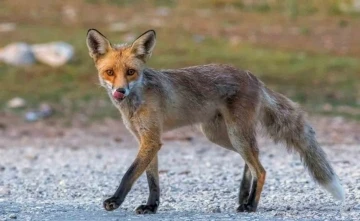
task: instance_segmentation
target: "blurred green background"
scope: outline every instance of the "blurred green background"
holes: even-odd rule
[[[80,113],[90,120],[101,119],[105,116],[119,117],[117,110],[113,107],[104,91],[98,84],[97,73],[88,53],[85,41],[88,28],[96,28],[104,34],[114,43],[129,42],[148,29],[155,29],[157,33],[157,45],[148,66],[155,68],[174,68],[209,63],[230,63],[242,69],[250,70],[271,88],[284,94],[301,103],[305,109],[313,113],[341,115],[360,120],[360,0],[183,0],[52,0],[1,0],[0,5],[0,23],[12,23],[17,26],[14,30],[0,32],[0,48],[14,42],[43,43],[54,41],[66,41],[75,47],[75,57],[71,62],[63,66],[55,68],[40,63],[25,67],[14,67],[0,62],[0,107],[2,112],[11,112],[6,106],[7,101],[14,97],[23,97],[28,103],[28,108],[35,107],[44,101],[55,108],[57,116],[70,119]]]

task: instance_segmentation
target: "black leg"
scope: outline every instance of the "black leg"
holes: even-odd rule
[[[242,212],[247,211],[246,205],[248,204],[248,199],[250,194],[252,181],[252,177],[251,172],[249,169],[248,165],[245,162],[245,164],[242,181],[241,182],[239,194],[239,207],[237,208],[237,212]]]
[[[137,214],[143,214],[156,213],[157,210],[160,203],[160,192],[159,183],[158,164],[158,160],[156,155],[155,157],[149,166],[146,171],[147,179],[149,187],[149,197],[147,202],[146,205],[141,205],[135,210]]]

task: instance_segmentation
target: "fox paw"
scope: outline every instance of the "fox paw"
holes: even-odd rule
[[[256,210],[256,208],[255,208],[249,204],[243,204],[239,206],[236,211],[239,212],[255,212]]]
[[[137,213],[135,214],[155,214],[157,210],[157,207],[159,206],[155,205],[140,205],[140,206],[136,208],[135,212]]]
[[[116,197],[112,197],[108,199],[106,199],[103,203],[103,207],[104,205],[105,210],[110,211],[117,209],[120,205],[121,204],[117,202],[117,198]]]

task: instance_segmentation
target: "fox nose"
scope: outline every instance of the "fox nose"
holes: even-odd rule
[[[120,88],[116,89],[116,91],[121,93],[124,94],[126,93],[126,90],[123,88]]]

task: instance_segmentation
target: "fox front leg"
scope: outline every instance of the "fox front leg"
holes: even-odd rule
[[[150,131],[140,134],[141,141],[140,144],[140,149],[138,154],[136,158],[132,164],[123,177],[120,184],[115,193],[112,197],[104,201],[103,204],[105,210],[110,211],[117,209],[121,205],[131,188],[134,183],[140,176],[148,167],[151,162],[152,162],[161,146],[159,136],[154,136],[154,130],[150,130]],[[151,203],[153,202],[153,198],[149,197]],[[154,211],[156,211],[157,207],[156,208]]]
[[[157,155],[156,155],[146,170],[147,179],[149,187],[149,197],[147,202],[146,205],[140,205],[140,206],[136,208],[135,212],[138,214],[143,214],[156,213],[158,207],[160,203],[160,192],[159,183],[158,164],[158,160]]]

